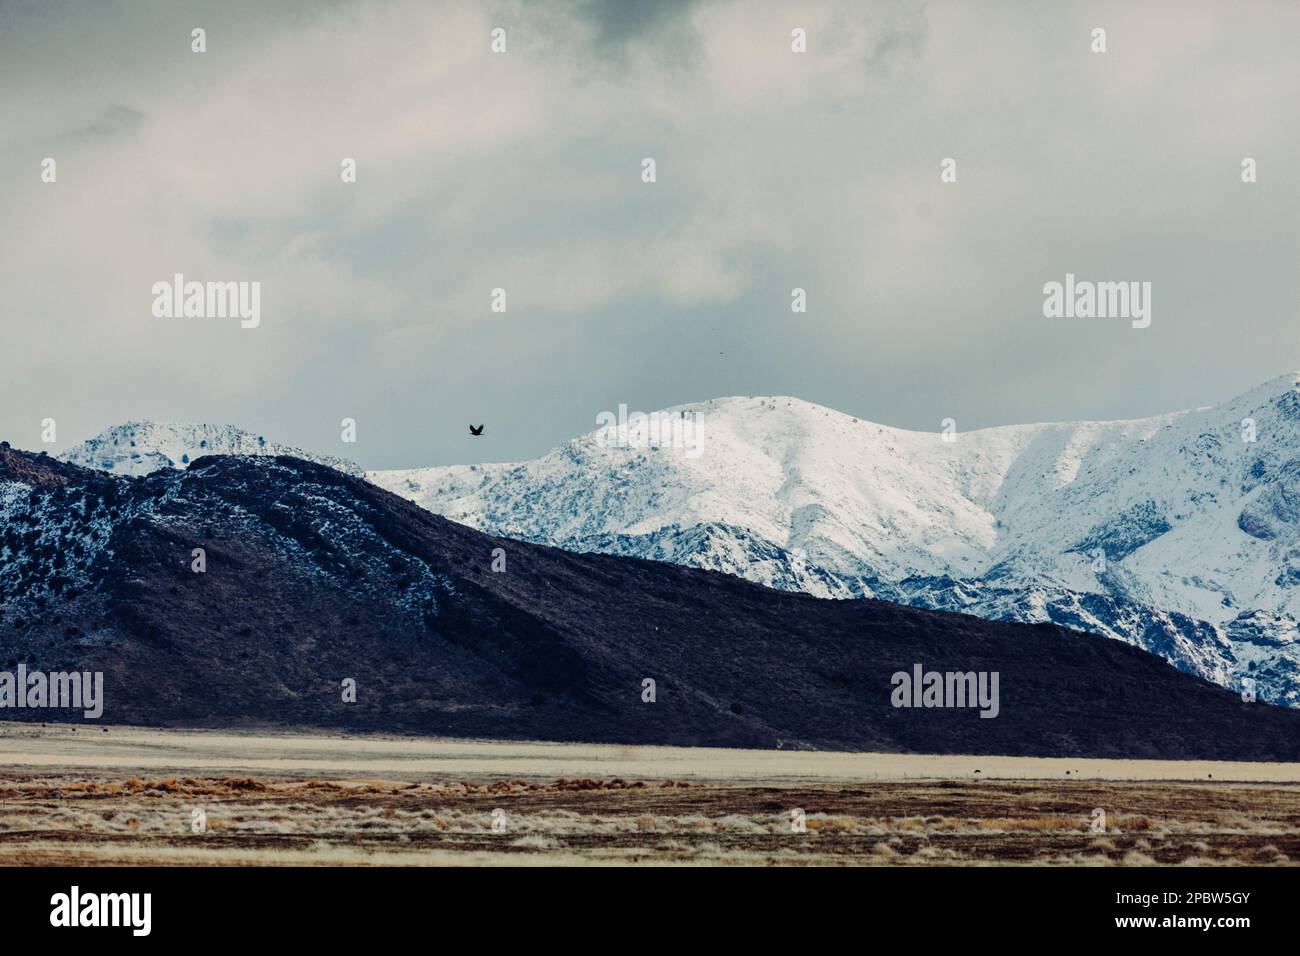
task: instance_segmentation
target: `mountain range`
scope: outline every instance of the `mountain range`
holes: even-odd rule
[[[626,442],[610,443],[595,430],[532,462],[372,472],[367,477],[430,510],[485,531],[577,550],[624,554],[725,571],[769,586],[835,598],[871,597],[1001,620],[1054,623],[1122,640],[1158,654],[1183,669],[1232,688],[1250,680],[1264,699],[1296,706],[1300,695],[1300,375],[1288,374],[1222,405],[1131,421],[1017,425],[943,435],[890,428],[792,398],[730,398],[667,409],[665,416],[694,419],[697,448],[654,447],[645,423],[629,429]]]
[[[608,553],[725,572],[769,587],[827,598],[872,598],[1003,621],[1057,624],[1139,646],[1200,677],[1231,688],[1252,687],[1263,700],[1297,707],[1300,698],[1300,373],[1272,380],[1224,404],[1131,421],[1037,424],[930,433],[891,428],[790,397],[735,397],[679,406],[655,414],[666,420],[690,420],[696,443],[688,449],[661,442],[643,418],[610,439],[609,429],[595,429],[533,461],[366,472],[367,479],[431,511],[483,532],[577,551]],[[105,433],[63,457],[120,474],[143,470],[124,450],[152,462],[159,454],[173,464],[200,453],[191,426],[133,425]],[[234,429],[214,429],[222,451],[257,447]]]
[[[612,555],[578,553],[484,534],[331,467],[286,456],[206,456],[141,477],[108,474],[0,445],[0,648],[6,670],[103,672],[103,722],[153,725],[335,728],[495,738],[885,751],[1276,760],[1300,760],[1300,713],[1240,698],[1134,647],[1052,626],[999,622],[871,600],[836,601],[762,587],[732,575]],[[925,671],[998,675],[995,718],[970,707],[896,707],[895,674]],[[45,709],[5,709],[3,718],[37,721],[77,718]]]

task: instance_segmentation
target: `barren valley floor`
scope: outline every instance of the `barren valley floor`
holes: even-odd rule
[[[1098,760],[825,753],[440,740],[320,734],[246,733],[0,724],[0,865],[125,864],[792,864],[962,865],[977,864],[1147,865],[1152,864],[1289,864],[1300,861],[1300,765]]]

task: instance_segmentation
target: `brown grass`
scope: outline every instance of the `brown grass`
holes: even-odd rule
[[[1162,865],[1185,863],[1287,865],[1300,860],[1300,788],[1289,785],[1203,782],[1163,783],[1084,781],[934,781],[766,786],[580,777],[545,780],[509,777],[424,781],[311,776],[238,775],[138,777],[97,770],[0,771],[0,864],[137,863],[537,862],[812,863],[911,865],[1011,864]],[[195,834],[190,827],[193,808],[207,811],[207,831]],[[493,832],[490,814],[499,807],[507,813],[507,832]],[[1107,810],[1106,832],[1091,831],[1092,809]],[[805,810],[806,833],[792,832],[790,810]]]

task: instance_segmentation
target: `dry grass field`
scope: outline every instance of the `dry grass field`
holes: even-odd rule
[[[7,725],[0,732],[0,861],[2,865],[120,864],[500,864],[1145,865],[1158,864],[1285,865],[1300,861],[1300,775],[1293,765],[1159,763],[733,751],[155,731]],[[1105,829],[1093,829],[1095,809],[1105,810]],[[802,810],[803,830],[792,823]]]

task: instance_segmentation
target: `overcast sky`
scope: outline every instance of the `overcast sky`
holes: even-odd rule
[[[66,3],[0,2],[0,438],[39,449],[41,419],[56,418],[61,448],[126,419],[224,422],[373,467],[530,458],[594,426],[601,410],[645,410],[733,394],[790,394],[894,426],[934,430],[949,416],[962,428],[1059,419],[1133,417],[1218,402],[1300,365],[1298,143],[1300,5],[1290,0],[1232,2],[684,3]],[[155,318],[151,287],[179,272],[194,280],[261,282],[261,326],[242,330],[237,320]],[[1043,283],[1078,278],[1152,282],[1152,324],[1044,318]],[[357,418],[359,444],[340,445],[339,420]],[[791,288],[807,289],[807,314],[790,312]],[[341,182],[342,158],[357,159],[358,182]],[[490,51],[492,28],[505,28],[508,53]],[[1258,183],[1241,182],[1242,158],[1256,159]],[[642,158],[657,160],[657,183],[642,183]],[[943,158],[957,160],[957,182],[940,182]],[[807,30],[807,53],[791,52],[792,29]],[[206,30],[207,53],[190,52],[193,28]],[[507,313],[489,310],[495,287],[507,290]],[[43,158],[57,160],[57,182],[41,182]],[[1107,52],[1093,53],[1093,28],[1105,28]],[[469,439],[467,423],[487,423],[484,439]]]

